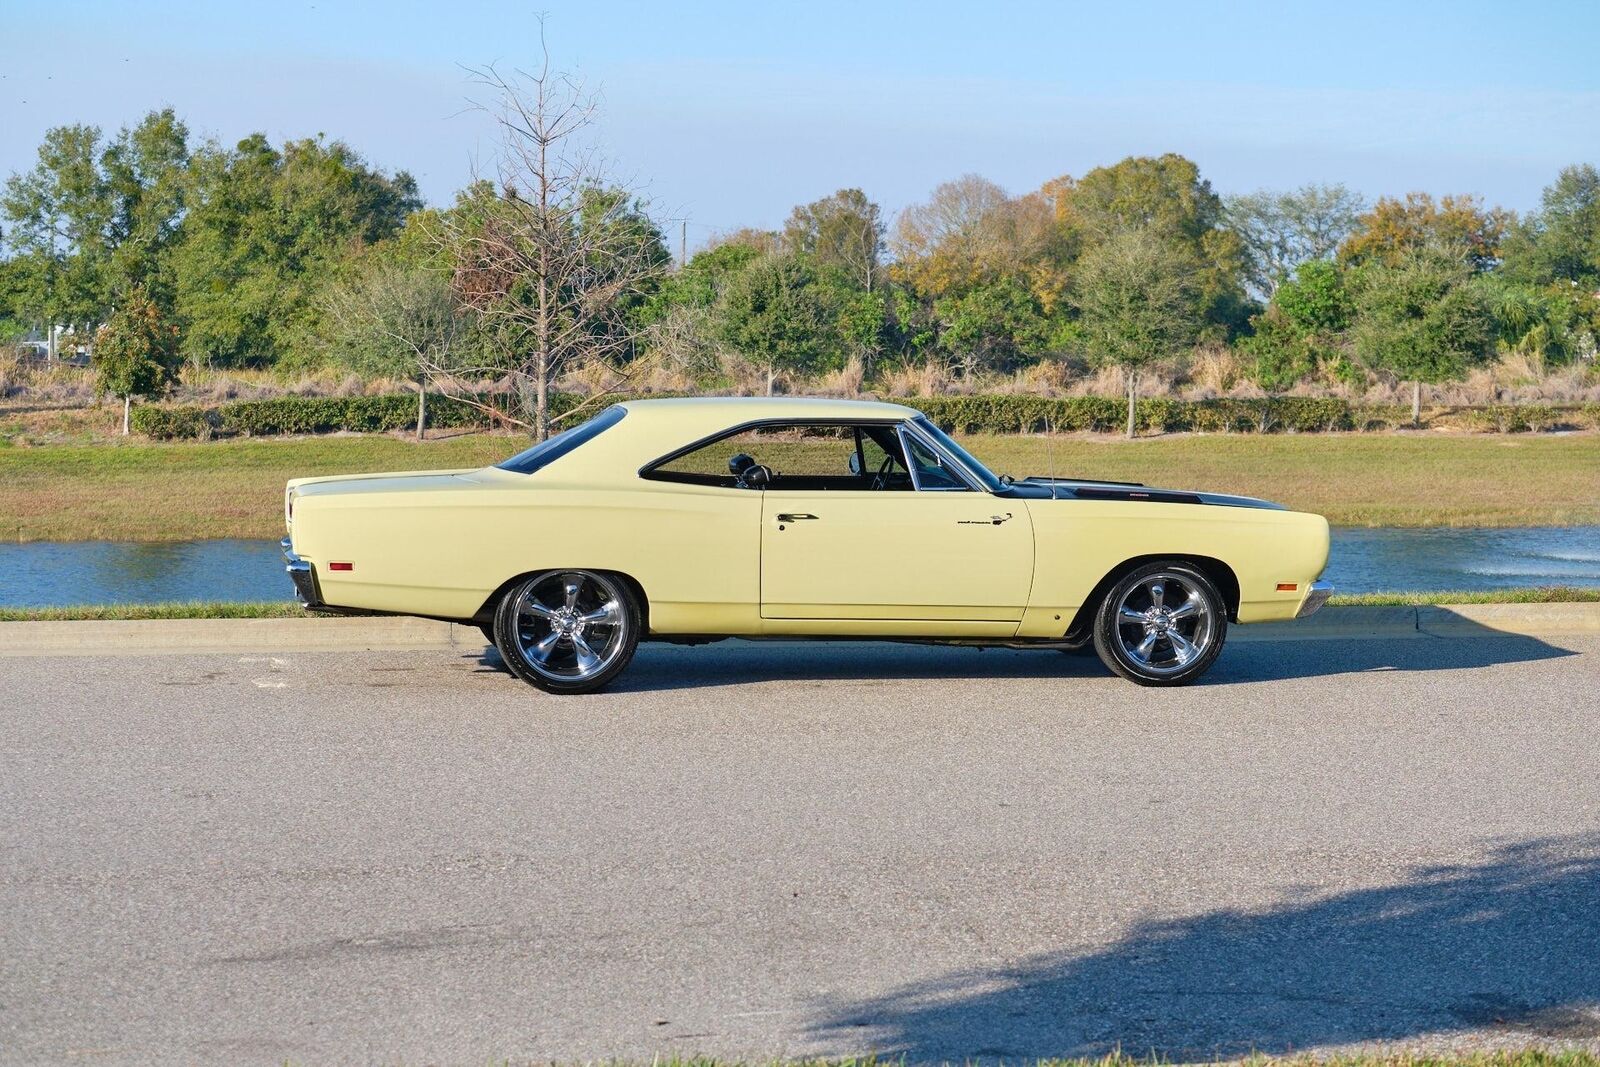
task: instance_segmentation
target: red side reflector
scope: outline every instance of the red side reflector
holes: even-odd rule
[[[330,562],[328,566],[330,571],[353,571],[353,563],[349,562]]]
[[[1295,583],[1278,583],[1276,587],[1278,591],[1283,592],[1292,591],[1296,591],[1299,586]],[[334,566],[337,570],[341,565],[335,564]],[[348,569],[348,565],[344,565],[345,569]]]

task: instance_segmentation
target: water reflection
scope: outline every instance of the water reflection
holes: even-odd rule
[[[1600,526],[1503,529],[1392,529],[1336,528],[1328,575],[1339,589],[1349,592],[1409,590],[1486,590],[1547,585],[1600,587]]]
[[[0,606],[10,607],[159,602],[197,600],[286,600],[292,598],[276,543],[247,540],[206,540],[202,541],[151,543],[96,542],[0,544]]]

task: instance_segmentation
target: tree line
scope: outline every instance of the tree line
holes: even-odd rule
[[[1133,157],[1015,195],[977,174],[949,180],[892,220],[861,189],[844,189],[793,209],[781,230],[747,229],[720,235],[685,263],[675,264],[651,208],[573,151],[594,119],[593,99],[548,69],[509,76],[482,70],[503,135],[493,174],[475,180],[446,207],[425,207],[409,174],[379,170],[339,140],[199,142],[169,108],[109,137],[90,125],[50,129],[31,170],[10,177],[0,198],[0,329],[13,335],[59,323],[96,349],[107,390],[119,396],[154,395],[185,366],[300,368],[330,362],[416,382],[422,431],[428,385],[468,373],[509,375],[520,419],[541,437],[550,430],[548,393],[557,375],[589,359],[623,370],[657,360],[713,383],[723,353],[734,352],[767,374],[815,375],[856,361],[869,381],[888,367],[933,363],[968,380],[1062,358],[1125,370],[1131,419],[1140,371],[1209,342],[1232,345],[1261,389],[1278,393],[1304,382],[1364,381],[1368,371],[1415,384],[1449,381],[1505,350],[1543,362],[1593,361],[1600,324],[1600,176],[1591,164],[1565,167],[1544,191],[1539,208],[1522,217],[1469,196],[1364,198],[1336,184],[1222,197],[1183,156]]]

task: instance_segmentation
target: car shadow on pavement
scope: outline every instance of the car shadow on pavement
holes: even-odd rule
[[[1049,680],[1111,677],[1093,653],[972,648],[871,641],[725,641],[690,647],[653,643],[642,645],[633,663],[610,688],[619,692],[719,687],[773,681],[866,681],[992,679],[1007,678]],[[1279,642],[1246,641],[1228,645],[1213,668],[1195,684],[1202,686],[1279,681],[1391,670],[1402,672],[1466,669],[1562,658],[1580,654],[1529,636],[1499,635],[1467,638],[1331,639]],[[479,662],[483,669],[508,672],[496,649],[486,648]]]
[[[1199,684],[1249,683],[1383,671],[1409,672],[1466,669],[1557,659],[1581,654],[1533,637],[1498,633],[1494,636],[1325,639],[1282,642],[1243,641],[1226,646],[1219,660]]]
[[[1283,1054],[1357,1041],[1399,1042],[1471,1029],[1519,1041],[1596,1041],[1600,1035],[1600,838],[1530,840],[1496,848],[1482,864],[1414,869],[1403,881],[1252,910],[1219,909],[1190,916],[1138,921],[1118,941],[1098,951],[1042,955],[997,968],[977,969],[904,986],[886,995],[856,1002],[824,1004],[815,1036],[830,1048],[916,1062],[1099,1057],[1115,1050],[1161,1062],[1225,1059],[1258,1053]]]

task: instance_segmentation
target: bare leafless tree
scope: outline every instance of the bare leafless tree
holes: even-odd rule
[[[596,99],[569,75],[552,69],[541,24],[539,67],[505,73],[492,66],[472,72],[494,98],[484,109],[494,118],[499,134],[495,178],[477,182],[456,208],[439,216],[437,236],[450,253],[457,296],[495,338],[535,437],[547,438],[551,424],[549,397],[554,380],[575,364],[591,360],[617,361],[633,351],[636,336],[625,312],[667,266],[670,259],[657,228],[645,218],[635,198],[609,179],[590,139],[597,112]]]

